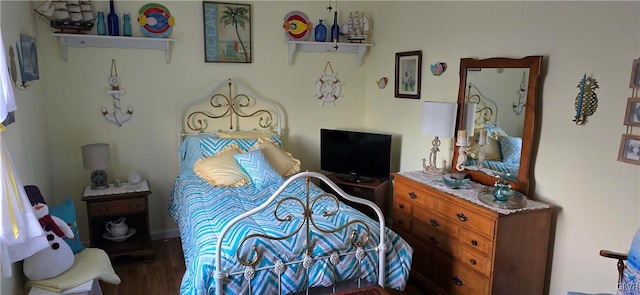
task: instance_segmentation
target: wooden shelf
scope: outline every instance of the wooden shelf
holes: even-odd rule
[[[175,41],[172,39],[161,38],[139,37],[111,36],[79,34],[63,34],[53,34],[53,36],[59,37],[61,42],[63,57],[66,62],[68,56],[67,51],[68,47],[86,47],[109,48],[126,48],[149,49],[165,50],[165,57],[166,63],[169,63],[170,57],[170,42]]]
[[[287,41],[284,43],[288,44],[288,58],[289,64],[293,64],[295,51],[312,52],[326,52],[349,53],[353,53],[357,54],[357,65],[361,65],[365,54],[368,48],[374,45],[370,43],[338,43],[338,49],[334,50],[334,42],[320,42],[298,41]]]

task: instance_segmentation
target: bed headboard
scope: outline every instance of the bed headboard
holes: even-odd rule
[[[241,82],[229,79],[215,84],[204,96],[187,102],[180,107],[177,118],[178,144],[187,136],[191,135],[224,131],[228,132],[237,131],[271,131],[281,135],[283,129],[280,108],[274,101],[259,96]]]
[[[498,122],[498,107],[495,101],[482,94],[475,84],[469,83],[467,85],[466,102],[477,103],[475,120],[475,124],[480,124],[484,126],[490,125],[491,126],[497,126]]]

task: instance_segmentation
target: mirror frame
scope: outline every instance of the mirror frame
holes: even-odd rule
[[[463,124],[466,88],[467,84],[467,70],[470,68],[529,68],[529,73],[524,122],[523,128],[521,158],[517,182],[509,181],[513,189],[521,192],[531,198],[530,186],[533,181],[531,177],[533,165],[532,164],[534,145],[536,139],[534,134],[537,129],[537,124],[536,120],[538,109],[537,97],[538,95],[538,83],[541,70],[543,56],[527,56],[519,59],[499,57],[484,59],[461,58],[460,63],[460,80],[458,96],[458,107],[456,123],[456,131],[464,128]],[[465,169],[461,172],[468,173],[473,181],[492,187],[498,178],[479,171]],[[453,159],[458,159],[458,149],[454,148],[453,155]],[[452,170],[453,172],[457,171],[454,163]],[[456,137],[453,142],[458,142]]]

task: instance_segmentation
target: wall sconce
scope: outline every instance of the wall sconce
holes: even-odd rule
[[[441,175],[445,173],[446,165],[446,160],[443,160],[443,167],[438,168],[436,159],[440,144],[439,136],[448,137],[454,137],[457,103],[435,102],[424,101],[422,109],[422,119],[421,130],[423,135],[428,135],[435,136],[432,142],[432,146],[429,158],[429,166],[426,165],[426,159],[422,158],[423,164],[423,171],[428,174],[437,175]]]
[[[473,138],[474,134],[475,120],[475,116],[477,104],[475,103],[465,103],[464,111],[463,126],[464,130],[458,130],[456,145],[459,147],[457,160],[456,165],[456,170],[461,171],[465,170],[465,165],[467,158],[467,149],[469,145],[469,137]]]

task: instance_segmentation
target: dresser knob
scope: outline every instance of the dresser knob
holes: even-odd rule
[[[452,279],[454,283],[458,286],[463,286],[464,284],[462,280],[456,275],[455,275],[451,277],[453,278]]]
[[[433,236],[429,236],[429,241],[434,244],[438,244],[438,240]]]
[[[470,259],[471,266],[472,265],[476,265],[477,263],[475,259]]]
[[[410,192],[409,195],[410,198],[412,199],[416,199],[417,197],[417,196],[414,192]]]
[[[107,207],[103,206],[99,206],[101,207],[98,207],[97,211],[100,212],[105,212],[107,211]]]
[[[472,246],[478,246],[478,244],[477,240],[472,240],[471,242]]]
[[[435,227],[439,226],[439,224],[437,220],[433,218],[431,219],[430,220],[431,225]]]
[[[468,218],[463,214],[465,213],[457,213],[456,215],[460,221],[464,222],[468,221]]]
[[[402,209],[404,209],[404,205],[403,204],[399,204],[399,208]]]

